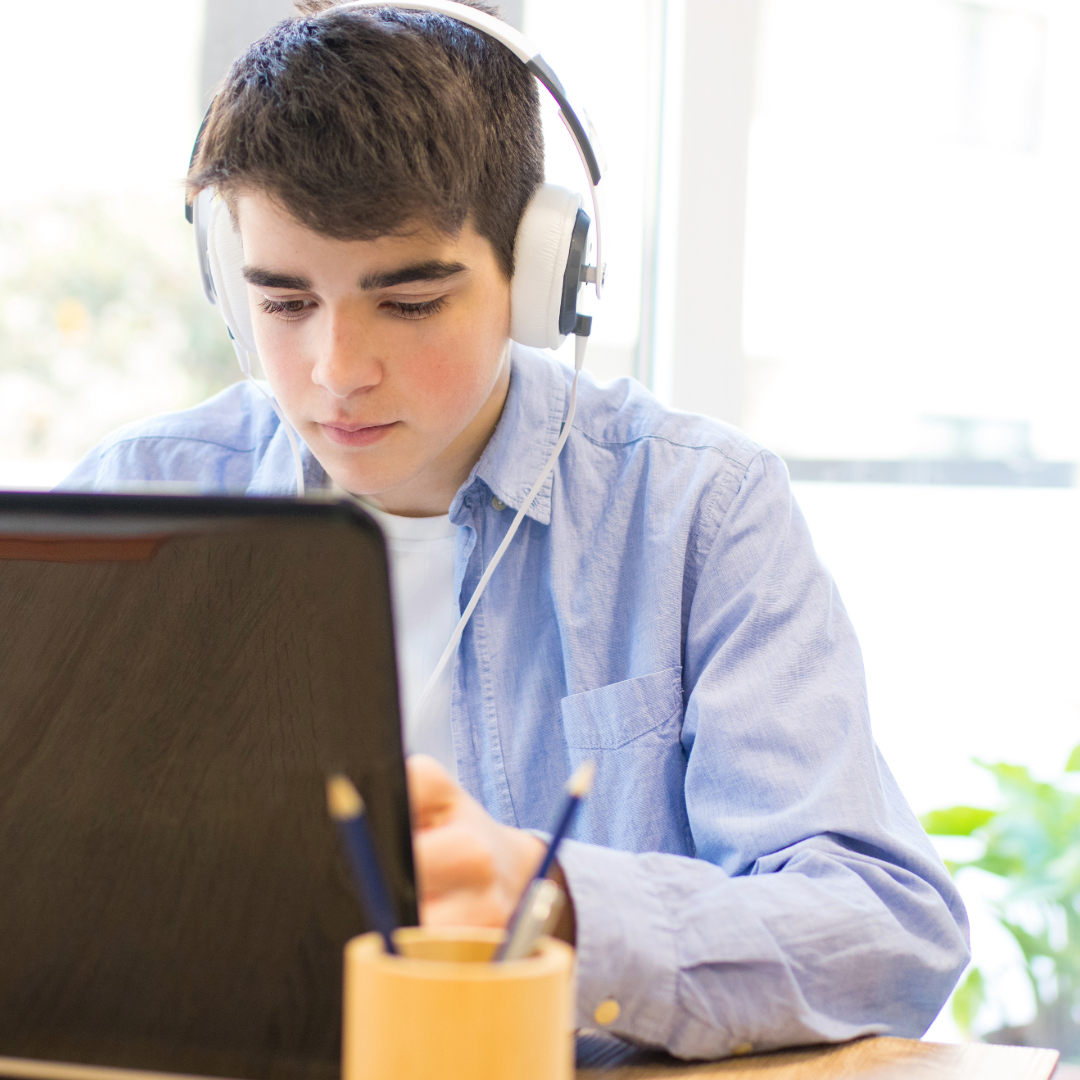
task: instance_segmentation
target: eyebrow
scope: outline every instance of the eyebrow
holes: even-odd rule
[[[244,266],[243,277],[252,285],[296,291],[309,291],[312,283],[304,277],[277,272],[257,267]]]
[[[463,263],[430,260],[395,270],[367,275],[360,279],[359,286],[362,290],[382,289],[413,282],[441,280],[455,275],[467,269]]]
[[[455,275],[467,269],[464,263],[430,260],[394,270],[370,274],[360,278],[359,288],[365,291],[388,288],[412,282],[442,280]],[[311,291],[311,282],[307,278],[257,267],[244,266],[243,276],[251,285],[295,291]]]

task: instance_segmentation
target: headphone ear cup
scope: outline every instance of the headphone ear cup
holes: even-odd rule
[[[247,284],[243,276],[244,256],[241,238],[224,199],[216,198],[213,205],[207,239],[207,251],[209,267],[218,307],[235,342],[248,353],[256,354],[248,296]]]
[[[564,282],[575,225],[582,205],[582,196],[562,187],[546,184],[539,188],[524,211],[515,240],[515,270],[511,286],[511,338],[520,344],[538,348],[557,349],[566,339],[559,326],[564,293]]]

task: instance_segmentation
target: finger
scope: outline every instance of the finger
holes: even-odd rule
[[[413,847],[421,898],[432,899],[460,890],[482,890],[491,888],[495,882],[496,870],[494,855],[484,836],[467,825],[452,824],[414,834]]]
[[[512,909],[489,892],[479,893],[460,891],[434,901],[420,902],[420,923],[425,926],[464,926],[503,927],[507,924]]]
[[[413,754],[406,759],[406,774],[410,808],[414,829],[427,829],[441,824],[453,810],[461,793],[461,789],[437,760],[429,755]]]

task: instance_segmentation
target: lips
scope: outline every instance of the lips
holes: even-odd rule
[[[398,422],[393,422],[386,424],[379,425],[347,424],[336,424],[324,423],[319,425],[328,438],[339,445],[353,447],[363,447],[373,445],[380,441],[396,427]]]

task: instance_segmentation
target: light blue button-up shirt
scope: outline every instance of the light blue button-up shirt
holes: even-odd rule
[[[535,501],[465,631],[453,670],[452,727],[461,783],[500,821],[522,828],[549,828],[569,773],[587,758],[598,764],[595,786],[559,856],[577,911],[578,1025],[592,1028],[597,1005],[613,998],[621,1008],[608,1030],[691,1057],[851,1038],[872,1032],[918,1037],[935,1016],[968,959],[966,914],[946,870],[913,816],[872,739],[860,650],[835,586],[819,561],[781,461],[724,423],[667,410],[632,380],[598,386],[583,375],[576,420],[556,469]],[[237,384],[197,408],[137,423],[110,436],[75,469],[63,488],[113,490],[141,481],[186,481],[209,491],[291,495],[295,474],[287,439],[268,403],[249,385]],[[449,509],[457,535],[455,587],[463,607],[553,447],[566,412],[571,372],[545,356],[515,347],[509,394],[495,433]],[[306,478],[315,488],[327,477],[305,447]]]

